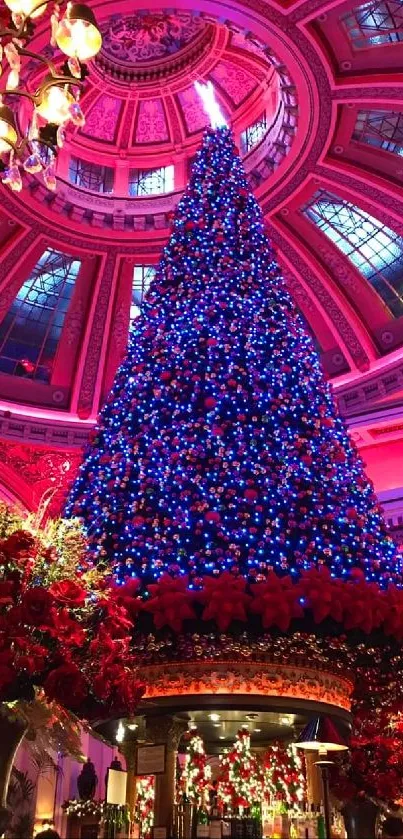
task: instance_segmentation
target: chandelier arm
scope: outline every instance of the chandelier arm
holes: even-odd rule
[[[41,63],[45,64],[54,78],[58,73],[57,69],[53,62],[42,55],[20,46],[16,45],[17,50],[19,55],[32,58]]]
[[[6,89],[8,88],[0,90],[0,97],[8,95],[17,96],[21,96],[27,98],[35,105],[35,96],[32,94],[19,88],[15,89]]]

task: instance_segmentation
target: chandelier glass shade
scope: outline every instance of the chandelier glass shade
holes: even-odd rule
[[[45,184],[51,191],[56,188],[55,166],[58,150],[64,144],[65,128],[70,122],[77,127],[85,124],[85,118],[80,105],[80,98],[87,73],[86,62],[95,57],[102,45],[102,37],[92,10],[85,5],[68,2],[62,17],[60,13],[60,4],[39,0],[5,0],[5,4],[11,15],[5,26],[0,25],[0,56],[3,84],[0,90],[0,174],[2,181],[15,191],[21,191],[23,173],[37,174],[42,171]],[[47,12],[49,16],[51,48],[60,50],[60,59],[50,60],[42,54],[32,51],[29,47],[35,31],[35,20]],[[36,89],[32,91],[21,77],[24,60],[36,61],[38,68],[46,71]],[[20,106],[23,100],[28,103],[29,116],[25,128],[21,131]]]

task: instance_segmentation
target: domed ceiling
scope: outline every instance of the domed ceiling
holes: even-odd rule
[[[207,120],[194,89],[194,81],[210,79],[233,131],[293,296],[317,342],[327,374],[332,379],[357,443],[365,448],[366,458],[387,439],[394,446],[393,463],[403,456],[401,409],[403,390],[403,0],[337,3],[332,0],[237,0],[231,3],[187,0],[172,9],[159,0],[145,8],[138,2],[89,0],[103,34],[103,49],[91,64],[81,104],[87,120],[82,128],[70,130],[58,162],[58,192],[47,193],[39,176],[30,176],[28,187],[17,196],[0,186],[0,435],[16,440],[22,439],[68,448],[82,443],[109,388],[127,342],[128,329],[170,230],[171,214],[188,179],[190,168]],[[46,328],[35,328],[26,303],[51,297],[53,301]],[[32,46],[61,63],[61,56],[49,47],[47,19],[39,18]],[[28,84],[35,86],[41,72],[32,60],[27,67]]]

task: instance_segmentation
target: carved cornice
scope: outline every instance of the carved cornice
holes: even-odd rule
[[[93,64],[94,70],[100,70],[101,76],[105,75],[115,83],[130,84],[149,84],[153,82],[169,81],[175,76],[181,73],[188,72],[206,51],[210,49],[214,40],[214,26],[207,26],[206,30],[200,33],[191,43],[172,56],[162,58],[157,61],[142,62],[137,65],[120,65],[116,60],[112,60],[101,51],[96,58]]]
[[[146,689],[143,702],[169,697],[194,696],[248,696],[297,700],[311,703],[315,702],[331,706],[346,711],[350,710],[353,685],[351,679],[313,668],[279,664],[261,663],[222,662],[218,660],[213,662],[203,662],[175,663],[142,666],[142,677],[146,685]]]

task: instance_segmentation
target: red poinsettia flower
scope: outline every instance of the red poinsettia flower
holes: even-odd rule
[[[226,571],[217,578],[205,577],[203,590],[198,593],[198,598],[205,606],[203,613],[203,620],[214,620],[221,632],[226,630],[235,619],[246,623],[247,613],[252,599],[246,592],[246,581],[241,577],[236,577]]]
[[[195,592],[188,589],[188,577],[184,576],[173,578],[167,574],[163,574],[157,583],[149,586],[149,590],[151,594],[150,599],[143,604],[143,609],[152,613],[155,625],[158,628],[168,626],[178,633],[182,632],[183,622],[188,619],[194,619],[196,615],[192,604],[196,598]]]
[[[251,585],[253,600],[251,604],[251,612],[261,615],[263,627],[268,628],[272,626],[278,626],[282,631],[286,631],[289,627],[291,620],[303,616],[303,610],[299,598],[299,590],[289,576],[280,578],[272,572],[265,581]]]
[[[35,586],[26,591],[22,597],[21,612],[21,618],[24,623],[39,627],[44,627],[51,626],[53,622],[51,608],[53,604],[53,600],[52,596],[48,590],[41,586]]]

